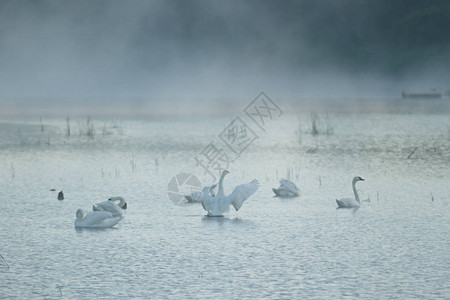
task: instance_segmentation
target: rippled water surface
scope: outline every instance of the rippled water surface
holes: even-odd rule
[[[0,299],[112,299],[137,298],[256,299],[260,298],[287,299],[361,298],[378,299],[438,299],[450,295],[450,116],[445,113],[318,113],[320,135],[311,135],[311,113],[286,113],[268,123],[266,133],[257,128],[241,112],[221,117],[114,119],[92,117],[94,129],[92,136],[87,135],[86,118],[68,120],[72,135],[68,136],[66,119],[5,119],[0,121],[0,185],[1,189],[0,232]],[[225,178],[225,191],[230,193],[235,185],[258,179],[261,187],[237,212],[232,210],[222,218],[208,218],[200,205],[176,206],[167,197],[168,182],[179,172],[191,172],[207,185],[212,180],[193,159],[211,142],[220,146],[219,135],[237,115],[259,136],[228,168],[231,173]],[[77,208],[91,209],[92,204],[119,195],[128,200],[128,209],[123,220],[115,228],[91,230],[73,228]],[[358,209],[336,209],[335,198],[352,197],[351,180],[356,174],[367,180],[357,184],[362,199],[371,199]],[[301,188],[301,197],[292,199],[274,198],[271,190],[281,177],[290,177]],[[66,193],[63,201],[56,200],[59,189]]]

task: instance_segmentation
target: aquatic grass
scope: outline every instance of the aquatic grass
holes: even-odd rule
[[[300,168],[299,168],[295,166],[293,167],[287,167],[286,169],[285,176],[281,178],[284,178],[290,180],[298,180],[299,178],[299,174]],[[275,170],[276,174],[276,178],[278,181],[279,177],[279,173],[278,169]],[[266,174],[266,179],[270,179],[269,178]],[[245,174],[245,176],[248,176],[248,174]],[[242,175],[244,176],[244,174]],[[244,178],[246,177],[242,177]]]
[[[316,152],[320,149],[319,148],[317,140],[315,142],[315,147],[311,147],[305,152],[310,153],[318,153]]]
[[[131,167],[132,169],[132,173],[135,173],[136,169],[136,163],[134,159],[134,154],[130,160]]]
[[[293,171],[289,166],[286,171],[286,179],[291,180],[291,173],[293,178]]]
[[[112,132],[108,130],[106,125],[108,124],[105,122],[102,129],[102,135],[111,135],[112,133]]]
[[[114,119],[104,122],[102,130],[102,134],[105,135],[112,135],[114,132],[119,135],[123,135],[123,128],[122,121],[120,121],[120,122],[115,119]]]
[[[42,119],[42,117],[40,117],[40,128],[42,133],[44,130],[44,125]]]
[[[79,130],[80,136],[83,135],[85,135],[91,138],[93,138],[95,134],[95,130],[94,125],[92,121],[90,116],[87,116],[86,122],[82,123],[80,123],[80,127]]]
[[[331,123],[328,112],[326,114],[325,125],[326,129],[325,127],[325,133],[326,135],[330,135],[334,134],[334,128],[331,124]]]
[[[62,287],[63,287],[65,286],[56,285],[56,288],[59,290],[61,298],[63,295],[62,291]]]
[[[418,147],[415,147],[409,154],[407,157],[407,159],[410,159],[415,152],[417,151]]]
[[[95,132],[93,123],[88,115],[87,119],[86,124],[87,131],[86,129],[86,135],[92,138],[93,137]]]
[[[326,113],[325,118],[321,117],[316,111],[311,111],[309,117],[310,128],[307,132],[313,135],[313,136],[320,135],[330,135],[334,134],[334,128],[331,124],[330,119],[328,113]],[[301,141],[301,134],[302,130],[300,125],[299,123],[297,134],[298,132],[298,139],[300,143]]]
[[[159,167],[159,163],[157,157],[155,157],[155,171],[158,172]]]
[[[299,168],[297,167],[288,167],[286,171],[286,179],[291,180],[298,180],[299,178]]]
[[[113,125],[111,126],[115,129],[119,135],[123,135],[123,128],[122,121],[120,121],[120,123],[115,119],[114,119],[111,121]]]
[[[67,115],[66,120],[66,136],[69,137],[70,137],[71,134],[70,121],[69,117]]]
[[[12,179],[15,179],[16,175],[16,171],[15,168],[14,163],[11,162],[11,175]]]
[[[319,128],[319,121],[320,123],[319,117],[317,113],[317,112],[314,111],[310,113],[311,127],[311,134],[313,135],[317,135],[320,133]]]
[[[5,259],[1,254],[0,256],[2,264],[3,265],[5,265],[7,269],[9,269],[9,265]]]

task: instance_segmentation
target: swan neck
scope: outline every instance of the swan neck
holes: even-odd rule
[[[223,182],[224,178],[226,174],[226,172],[222,172],[221,176],[219,180],[218,188],[218,192],[217,195],[224,195]]]
[[[76,215],[77,219],[81,221],[82,220],[84,219],[85,214],[84,210],[80,209],[78,209],[76,213]]]
[[[112,198],[113,203],[115,201],[119,201],[118,207],[119,206],[121,208],[124,206],[125,202],[124,198],[120,197],[116,197]]]
[[[356,187],[356,182],[353,182],[352,185],[353,190],[355,198],[358,203],[360,203],[360,201],[358,193]]]

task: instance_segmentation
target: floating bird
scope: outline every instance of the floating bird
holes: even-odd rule
[[[237,212],[242,205],[245,200],[255,193],[259,186],[259,182],[255,179],[249,183],[240,185],[236,187],[230,195],[226,196],[224,194],[223,182],[224,178],[229,172],[228,170],[224,170],[221,175],[218,186],[218,190],[217,195],[213,196],[209,195],[209,186],[202,189],[201,203],[203,207],[208,213],[207,215],[210,217],[222,217],[224,212],[228,211],[231,204]]]
[[[86,214],[83,209],[79,208],[76,213],[75,227],[94,228],[104,228],[111,227],[117,224],[122,218],[119,216],[113,216],[113,214],[107,211],[93,211]]]
[[[189,195],[185,195],[185,197],[188,203],[200,203],[201,201],[202,192],[193,192]],[[208,192],[208,194],[214,197],[215,195],[214,189],[217,187],[217,184],[212,184],[214,185],[204,187],[207,188]]]
[[[58,198],[57,196],[58,200],[64,200],[64,195],[63,191],[60,191],[58,194]]]
[[[352,186],[355,198],[348,198],[336,199],[336,204],[337,202],[338,207],[342,208],[359,207],[360,207],[361,202],[357,191],[355,186],[358,181],[364,181],[364,179],[358,176],[357,176],[353,178],[352,182]]]
[[[300,192],[299,188],[295,185],[295,183],[289,180],[281,178],[280,182],[280,186],[278,189],[272,188],[273,191],[277,197],[288,198],[296,197],[300,196]]]
[[[123,197],[112,197],[105,201],[101,202],[93,205],[93,211],[105,211],[109,212],[113,214],[113,216],[122,216],[123,214],[123,210],[127,209],[127,201],[126,203]],[[119,200],[119,204],[113,203]]]

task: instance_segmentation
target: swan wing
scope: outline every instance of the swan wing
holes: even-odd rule
[[[202,196],[201,192],[194,192],[189,195],[186,195],[185,197],[189,203],[196,203],[201,202],[201,196]]]
[[[93,212],[88,212],[82,220],[76,220],[75,225],[77,227],[110,227],[116,225],[121,219],[121,217],[114,217],[112,213],[105,211],[91,211]]]
[[[109,203],[107,203],[112,201],[102,201],[104,202],[97,203],[93,205],[93,210],[96,211],[107,211],[107,209],[106,209]]]
[[[285,179],[282,178],[280,181],[280,185],[279,190],[283,190],[287,192],[291,192],[293,194],[297,194],[299,193],[299,189],[295,184],[295,183],[289,180]]]
[[[204,210],[209,212],[210,211],[213,209],[214,199],[215,198],[207,194],[203,193],[201,199],[201,203]]]
[[[336,199],[336,202],[339,207],[358,207],[361,205],[353,198],[343,198],[341,199]]]
[[[281,189],[282,188],[276,189],[272,188],[273,191],[277,197],[286,198],[296,197],[300,195],[298,193],[294,193],[289,190]]]
[[[111,227],[115,225],[121,221],[122,219],[122,217],[120,216],[116,216],[114,217],[113,217],[105,219],[99,223],[97,227],[102,228],[106,228]]]
[[[245,200],[247,199],[256,192],[259,186],[259,182],[255,179],[251,181],[251,182],[237,186],[229,196],[225,197],[222,201],[229,205],[232,204],[234,207],[236,211],[238,211],[242,205]]]
[[[190,203],[201,203],[202,201],[203,195],[203,191],[199,191],[197,192],[191,192],[191,194],[189,195],[185,195],[185,199]],[[214,197],[215,195],[214,190],[217,186],[217,184],[214,184],[210,186],[205,186],[204,189],[206,189],[207,193],[207,195],[213,196]]]
[[[121,208],[116,204],[112,201],[108,201],[101,202],[94,205],[93,208],[94,211],[106,211],[111,213],[115,216],[122,216],[123,212]]]

